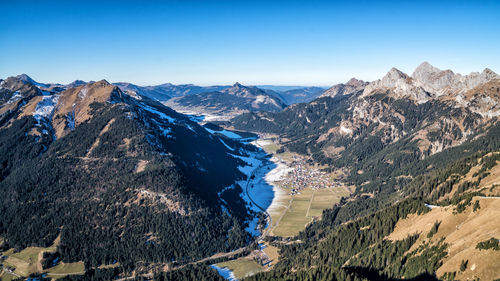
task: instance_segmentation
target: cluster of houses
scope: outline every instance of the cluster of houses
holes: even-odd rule
[[[283,186],[291,190],[291,195],[300,194],[301,189],[310,188],[315,189],[330,188],[341,186],[340,182],[333,180],[332,179],[330,174],[315,168],[309,166],[303,157],[293,156],[293,162],[289,165],[293,170],[288,173],[288,174],[282,182]]]

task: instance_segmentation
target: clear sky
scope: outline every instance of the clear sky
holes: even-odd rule
[[[143,85],[151,85],[163,83],[231,84],[237,81],[244,84],[305,85],[332,85],[355,77],[369,81],[378,79],[394,66],[409,74],[423,61],[428,61],[435,66],[464,74],[489,68],[500,73],[500,1],[346,1],[342,3],[331,1],[136,1],[19,1],[0,0],[0,78],[25,73],[40,82],[70,82],[76,79],[89,80],[106,79],[111,82],[125,81]]]

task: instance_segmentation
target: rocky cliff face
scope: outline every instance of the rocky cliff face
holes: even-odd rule
[[[338,95],[349,95],[363,90],[368,84],[369,83],[355,78],[351,78],[347,83],[343,84],[338,84],[333,86],[324,92],[321,96],[322,97],[334,97]]]
[[[372,82],[365,87],[362,97],[364,97],[379,93],[386,93],[395,98],[408,98],[420,103],[424,103],[428,101],[442,96],[459,95],[464,93],[480,85],[496,79],[500,78],[497,74],[487,68],[480,73],[476,72],[464,76],[460,74],[456,74],[450,70],[441,70],[433,66],[426,62],[424,62],[415,69],[414,73],[410,76],[393,67],[382,79]]]
[[[414,85],[421,87],[426,91],[433,94],[435,96],[440,96],[450,94],[463,93],[481,84],[486,83],[491,80],[500,78],[496,73],[487,68],[480,73],[476,72],[464,76],[457,74],[450,70],[441,70],[433,66],[426,62],[425,62],[418,66],[415,70],[411,77],[415,81]]]
[[[395,68],[391,69],[382,79],[369,83],[359,97],[352,100],[349,117],[345,119],[342,123],[347,130],[338,130],[342,132],[354,132],[361,126],[372,126],[373,130],[381,134],[383,143],[392,143],[398,141],[404,136],[411,136],[412,140],[416,141],[422,155],[431,155],[449,147],[459,145],[468,139],[475,131],[480,126],[487,123],[492,118],[500,115],[499,104],[500,100],[498,90],[500,83],[499,75],[486,68],[482,73],[475,72],[464,76],[454,73],[450,70],[441,70],[424,61],[410,76]],[[358,137],[354,133],[350,133],[354,139]]]
[[[500,77],[489,69],[463,76],[448,70],[442,71],[427,63],[422,63],[410,77],[394,67],[381,79],[368,83],[353,79],[345,84],[339,84],[327,90],[322,99],[315,100],[304,106],[290,106],[283,113],[254,115],[237,119],[236,126],[243,130],[247,126],[254,130],[260,127],[280,133],[290,140],[289,146],[298,151],[316,154],[318,159],[323,158],[319,151],[329,158],[346,157],[345,153],[367,150],[372,146],[380,148],[402,141],[415,148],[415,154],[422,159],[448,148],[459,145],[472,138],[485,126],[496,121],[495,117],[500,116]],[[333,98],[341,103],[327,101],[327,97]],[[341,110],[332,110],[332,106],[337,108],[346,107]],[[280,120],[287,120],[285,124],[279,125]],[[307,131],[307,135],[299,133]],[[340,156],[338,151],[344,151]]]

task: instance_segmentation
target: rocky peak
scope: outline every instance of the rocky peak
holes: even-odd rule
[[[383,82],[387,82],[392,83],[400,79],[407,79],[409,76],[398,69],[393,67],[390,70],[382,79]]]
[[[104,87],[110,85],[110,84],[107,80],[103,79],[102,80],[92,83],[93,84],[97,86]]]
[[[25,84],[30,84],[40,88],[48,88],[52,86],[58,86],[55,84],[49,84],[41,83],[37,82],[31,78],[31,77],[26,74],[21,74],[14,77]]]
[[[322,97],[334,97],[338,95],[347,95],[363,90],[366,85],[369,83],[362,80],[359,80],[355,78],[351,78],[347,83],[343,84],[338,84],[331,87],[324,92],[321,96]]]
[[[409,76],[401,71],[393,67],[382,79],[369,83],[365,88],[363,93],[360,97],[365,97],[377,93],[384,93],[389,91],[389,94],[395,98],[408,98],[413,100],[419,103],[423,103],[428,101],[430,97],[429,93],[422,88],[415,84],[413,79]]]
[[[368,83],[362,80],[359,80],[355,78],[352,78],[344,85],[348,86],[359,87],[366,86]]]
[[[66,85],[66,88],[71,88],[76,87],[78,86],[87,84],[87,82],[80,80],[76,80]]]
[[[480,75],[489,80],[493,79],[497,79],[500,78],[499,75],[490,69],[486,67]]]
[[[34,85],[35,85],[38,83],[35,81],[30,77],[26,74],[21,74],[16,76],[14,76],[18,79],[26,83],[30,83]]]
[[[2,86],[0,87],[8,89],[11,91],[29,92],[31,96],[32,95],[41,95],[41,91],[37,88],[35,84],[21,80],[24,78],[29,78],[29,76],[24,77],[20,75],[13,77],[9,77],[6,79],[2,81]]]
[[[441,72],[441,70],[433,66],[429,63],[427,62],[423,62],[416,68],[412,75],[413,78],[416,78],[425,76],[430,74],[435,73]]]
[[[370,93],[374,90],[384,88],[392,88],[403,85],[403,84],[407,84],[410,77],[401,71],[396,68],[392,67],[388,72],[382,79],[378,80],[375,81],[369,84],[365,89],[365,93]]]
[[[433,66],[427,62],[424,62],[416,68],[412,76],[417,86],[421,87],[427,91],[427,92],[435,94],[437,96],[442,95],[444,89],[448,88],[455,83],[457,79],[460,75],[456,74],[452,70],[447,70],[443,71]]]
[[[418,102],[424,102],[437,97],[460,94],[465,92],[477,86],[499,77],[498,75],[489,69],[485,69],[482,73],[476,72],[464,76],[457,74],[450,70],[442,70],[433,66],[429,62],[424,62],[416,68],[411,77],[393,67],[382,79],[370,83],[366,88],[362,96],[367,96],[373,93],[381,93],[389,90],[390,94],[397,98],[410,97]]]

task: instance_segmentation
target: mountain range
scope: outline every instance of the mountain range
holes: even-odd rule
[[[280,247],[280,261],[272,271],[255,275],[247,280],[472,280],[493,280],[499,277],[497,257],[499,252],[482,250],[483,241],[498,241],[499,221],[495,219],[499,194],[500,125],[498,118],[500,114],[500,77],[489,69],[463,76],[448,70],[442,71],[424,62],[410,76],[394,68],[381,79],[368,83],[352,79],[348,83],[337,85],[325,91],[325,95],[307,104],[295,104],[278,113],[259,112],[240,115],[231,121],[234,128],[277,135],[285,153],[291,152],[306,156],[311,163],[323,164],[324,170],[346,174],[345,183],[356,188],[351,197],[323,213],[321,221],[311,224],[295,238],[299,243]],[[274,239],[275,246],[281,243],[279,238]]]
[[[10,77],[0,82],[0,134],[1,168],[0,179],[1,247],[20,250],[33,245],[48,247],[57,239],[59,256],[66,263],[84,261],[86,269],[118,262],[126,267],[131,266],[139,270],[142,263],[156,263],[157,267],[170,266],[209,256],[216,252],[233,250],[247,244],[251,236],[245,229],[252,214],[241,197],[242,188],[234,183],[247,177],[239,168],[247,165],[241,158],[251,153],[254,149],[202,127],[188,117],[144,96],[130,95],[104,80],[86,83],[60,91],[47,91],[46,86],[18,77]]]
[[[257,111],[269,111],[273,112],[280,111],[287,106],[285,103],[277,94],[262,90],[256,87],[250,87],[244,86],[236,82],[232,87],[217,91],[177,97],[167,100],[164,104],[178,111],[185,112],[192,112],[199,115],[207,115],[222,116],[226,117],[235,116],[242,113]]]
[[[84,273],[63,277],[67,280],[108,280],[122,278],[165,280],[223,280],[208,264],[247,256],[265,244],[279,249],[279,261],[247,276],[244,280],[479,280],[499,279],[500,240],[500,76],[489,69],[464,75],[439,69],[424,61],[410,76],[393,67],[379,80],[368,82],[354,78],[326,89],[315,87],[284,88],[269,86],[246,86],[236,83],[232,86],[161,85],[144,87],[126,83],[90,82],[76,81],[67,85],[38,83],[25,74],[0,80],[0,229],[0,252],[5,253],[5,263],[19,265],[12,272],[26,278],[57,267],[59,258],[65,264],[83,263]],[[305,165],[313,166],[323,173],[342,176],[334,179],[353,192],[331,206],[293,238],[265,234],[254,236],[255,225],[265,226],[270,217],[246,197],[257,168],[264,167],[270,157],[251,142],[258,135],[275,137],[275,155],[277,159],[303,157]],[[36,263],[20,262],[19,253],[41,248],[50,249]],[[226,122],[210,123],[212,117]]]

